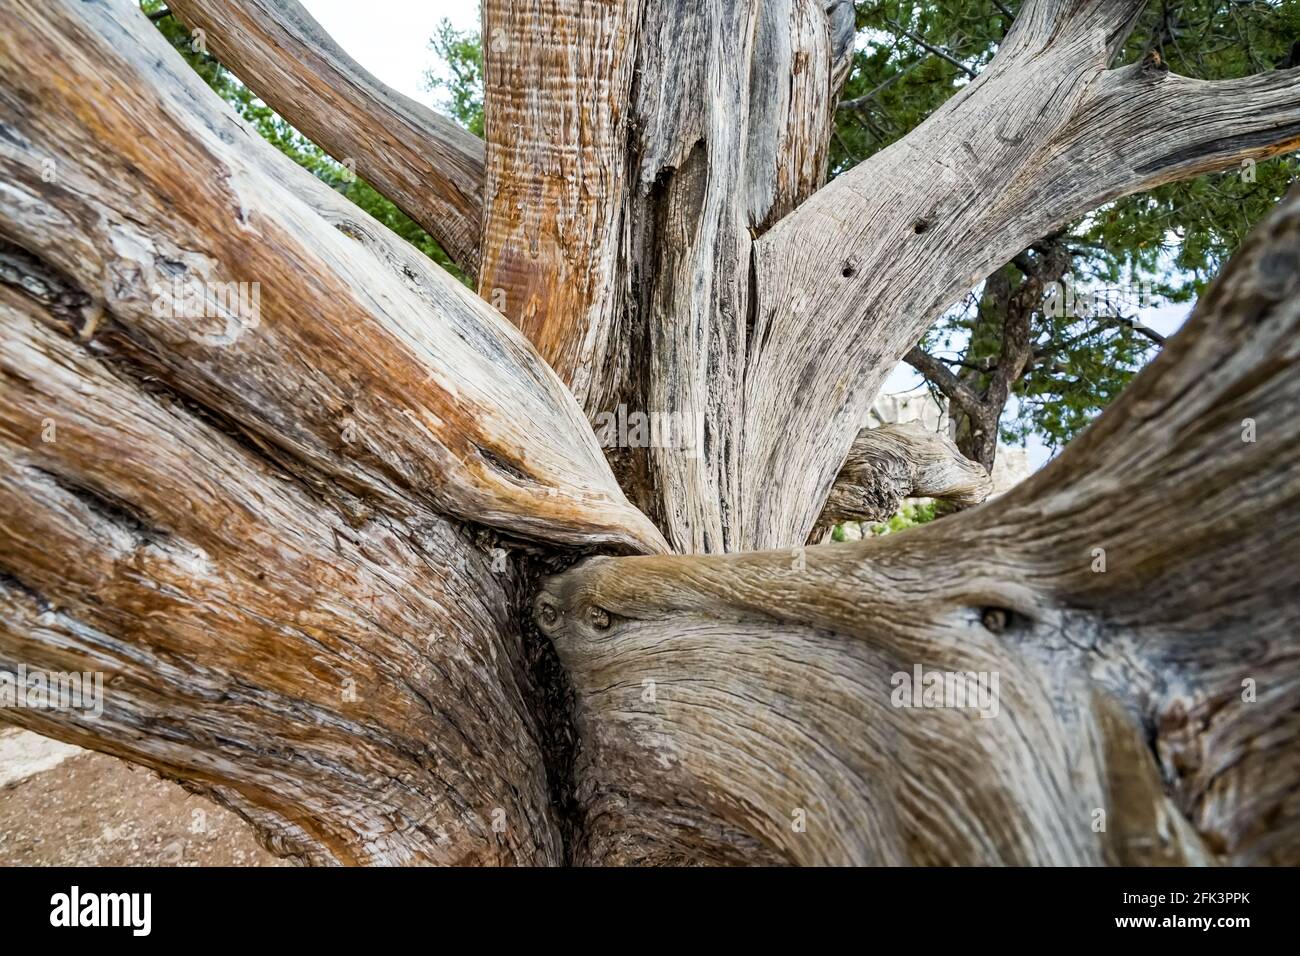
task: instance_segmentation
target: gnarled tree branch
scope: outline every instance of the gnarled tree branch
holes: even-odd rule
[[[912,133],[826,186],[756,242],[755,271],[759,300],[745,378],[743,470],[740,494],[744,547],[771,547],[804,541],[873,397],[894,362],[915,344],[934,317],[980,279],[1034,240],[1107,200],[1163,182],[1282,152],[1300,141],[1294,118],[1300,90],[1295,70],[1239,81],[1206,84],[1173,78],[1146,65],[1109,71],[1105,68],[1140,4],[1103,1],[1083,4],[1037,3],[1025,6],[1025,26],[1010,35],[991,64]]]
[[[33,8],[22,2],[1,40],[6,137],[0,145],[0,168],[8,184],[0,210],[0,232],[68,277],[91,302],[80,338],[129,352],[170,388],[230,419],[256,440],[395,514],[414,515],[428,509],[542,540],[619,542],[633,550],[666,548],[655,528],[625,501],[589,427],[564,387],[518,332],[471,292],[262,141],[207,89],[140,14],[125,3],[75,5],[80,17],[61,2]],[[218,298],[229,283],[245,285],[240,307]],[[335,229],[315,210],[331,210]]]
[[[1004,45],[1040,46],[1056,42],[1068,42],[1085,35],[1107,63],[1119,52],[1147,4],[1147,0],[1025,0],[1006,37]]]
[[[565,854],[548,772],[557,746],[545,717],[556,692],[547,647],[529,638],[519,622],[526,577],[512,553],[550,544],[665,550],[661,536],[623,497],[578,406],[522,335],[475,295],[260,139],[208,90],[130,1],[14,0],[0,38],[0,316],[6,345],[0,369],[0,665],[102,674],[102,714],[65,708],[5,710],[6,719],[151,766],[239,810],[275,851],[317,863],[557,863]]]
[[[527,648],[516,620],[521,585],[512,564],[496,563],[468,530],[434,514],[405,519],[366,513],[365,502],[291,475],[165,388],[143,389],[134,363],[68,335],[66,306],[77,300],[66,288],[44,305],[0,285],[0,383],[0,669],[11,682],[19,668],[100,675],[102,710],[4,708],[4,720],[149,766],[245,815],[270,850],[316,864],[557,863],[563,854],[545,775]],[[49,281],[29,272],[27,287],[53,289]]]
[[[575,682],[580,735],[579,788],[590,809],[583,858],[600,861],[772,859],[804,863],[1296,863],[1300,849],[1300,656],[1298,652],[1300,500],[1300,193],[1252,234],[1180,333],[1098,421],[1043,471],[994,502],[898,535],[855,543],[745,555],[595,559],[546,582],[536,610]]]
[[[1176,180],[1263,160],[1300,147],[1300,68],[1273,71],[1233,80],[1206,81],[1180,76],[1169,71],[1154,53],[1141,62],[1105,73],[1098,82],[1094,95],[1076,121],[1068,149],[1052,165],[1052,175],[1043,179],[1059,184],[1067,164],[1090,163],[1102,201]]]
[[[948,437],[916,421],[861,430],[833,486],[810,540],[816,542],[828,526],[848,520],[884,521],[897,512],[906,497],[927,497],[946,500],[962,507],[981,503],[992,490],[992,480],[983,466],[964,457]]]
[[[931,355],[918,346],[914,346],[904,355],[904,360],[942,392],[944,396],[964,409],[974,412],[982,408],[982,400],[941,360]]]
[[[480,140],[450,120],[382,84],[344,52],[296,0],[179,0],[168,5],[189,26],[204,31],[206,41],[220,61],[298,130],[368,181],[437,240],[453,261],[471,275],[478,273],[485,149]]]

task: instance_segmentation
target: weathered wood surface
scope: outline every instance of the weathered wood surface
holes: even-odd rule
[[[744,555],[593,559],[543,584],[536,618],[555,642],[577,693],[578,793],[588,812],[584,857],[597,862],[757,859],[805,863],[1295,863],[1300,860],[1300,666],[1297,637],[1300,564],[1293,559],[1300,518],[1300,191],[1250,237],[1183,330],[1093,427],[1042,472],[994,502],[908,532],[870,541]],[[997,675],[999,694],[985,709],[898,707],[894,674],[926,670]]]
[[[447,118],[384,85],[347,55],[296,0],[180,0],[167,6],[191,28],[203,31],[202,39],[218,59],[293,126],[370,183],[435,238],[456,264],[472,275],[477,273],[481,232],[484,149],[482,141]]]
[[[847,4],[814,0],[755,0],[743,3],[524,3],[502,0],[485,6],[488,149],[487,221],[480,293],[522,326],[592,416],[619,408],[705,424],[703,448],[614,448],[609,452],[622,486],[679,551],[721,551],[738,535],[732,503],[738,493],[741,384],[746,347],[752,239],[824,183],[834,105],[851,53],[852,16]]]
[[[622,387],[606,399],[693,421],[703,418],[703,445],[692,458],[671,449],[626,450],[614,463],[621,482],[634,501],[654,519],[678,552],[718,552],[743,548],[745,536],[740,510],[745,357],[754,349],[752,263],[754,237],[823,184],[834,107],[851,52],[852,12],[842,3],[819,4],[810,0],[754,0],[744,3],[671,2],[649,6],[642,26],[630,153],[635,161],[627,216],[631,230],[625,255],[631,294],[627,308]]]
[[[993,62],[914,131],[829,184],[758,240],[754,255],[757,310],[744,377],[743,466],[738,504],[742,549],[788,546],[804,540],[884,378],[945,307],[1035,239],[1109,200],[1168,181],[1286,152],[1300,144],[1300,70],[1282,70],[1240,80],[1203,83],[1172,75],[1153,61],[1116,69],[1106,67],[1143,4],[1141,2],[1028,3]]]
[[[957,506],[969,506],[983,502],[992,491],[992,481],[988,471],[980,464],[965,458],[946,435],[932,431],[919,421],[862,429],[857,437],[828,497],[818,521],[818,528],[825,530],[832,525],[846,521],[884,521],[897,513],[906,497],[927,497],[945,500]],[[810,541],[820,540],[815,528]]]
[[[662,550],[662,538],[623,498],[576,403],[519,332],[465,288],[272,149],[219,102],[130,3],[18,3],[0,35],[0,322],[4,327],[0,429],[0,658],[4,666],[104,672],[104,715],[94,720],[67,710],[4,710],[6,719],[149,765],[239,810],[275,850],[315,863],[556,863],[564,856],[548,780],[545,647],[525,638],[515,549],[541,542]],[[178,315],[167,295],[174,283],[258,282],[256,300]]]
[[[485,0],[483,11],[487,161],[480,294],[518,324],[585,407],[589,393],[602,387],[601,376],[615,362],[608,354],[622,296],[619,248],[625,226],[622,215],[628,134],[627,105],[632,82],[639,0]]]
[[[867,404],[889,368],[947,302],[1053,225],[1126,191],[1284,150],[1296,142],[1297,71],[1208,85],[1170,76],[1155,63],[1107,68],[1141,4],[1127,0],[1028,0],[994,63],[910,136],[820,191],[829,113],[844,77],[852,10],[845,2],[492,4],[508,45],[490,68],[488,105],[528,127],[514,142],[495,123],[489,271],[541,289],[604,262],[610,271],[527,321],[566,379],[500,314],[238,123],[126,0],[10,0],[0,44],[0,326],[0,662],[108,674],[103,717],[27,709],[5,718],[152,766],[239,809],[277,850],[313,862],[701,862],[1300,862],[1300,669],[1295,644],[1299,439],[1300,199],[1260,230],[1153,367],[1056,463],[1008,496],[898,537],[816,548],[798,546],[827,505],[847,512],[904,492],[980,496],[981,474],[903,429],[858,434]],[[301,85],[319,74],[354,113],[383,98],[288,4],[183,2],[193,11],[274,9],[277,17],[231,30],[224,53],[307,113],[323,108]],[[622,448],[605,457],[585,417],[619,406],[704,420],[703,449]],[[999,675],[996,713],[893,706],[892,677],[915,667]],[[186,318],[168,310],[168,285],[258,282],[258,306]],[[538,59],[600,80],[553,76],[526,96]],[[276,67],[281,45],[320,45],[319,58]],[[533,574],[591,551],[606,552],[538,586]],[[680,550],[790,549],[741,555],[613,557]],[[508,198],[556,200],[513,220]],[[426,202],[451,201],[431,178]]]
[[[565,388],[517,330],[452,278],[260,139],[221,103],[128,3],[89,3],[79,16],[65,6],[17,3],[3,42],[5,140],[0,145],[0,169],[7,184],[0,228],[31,253],[67,276],[92,302],[80,337],[113,336],[170,387],[234,420],[256,440],[306,465],[321,479],[406,516],[432,510],[530,537],[580,544],[613,543],[636,550],[664,548],[659,534],[623,497],[590,428]],[[216,317],[170,317],[169,291],[227,282],[259,284],[257,309],[221,309],[206,292],[202,308]]]
[[[519,580],[510,565],[497,567],[471,534],[436,516],[402,520],[379,514],[358,522],[337,491],[332,500],[198,416],[167,389],[142,386],[138,368],[79,340],[64,316],[7,287],[0,287],[4,400],[0,407],[0,667],[103,673],[103,714],[7,708],[3,716],[31,729],[146,764],[231,807],[253,822],[270,850],[314,863],[555,863],[562,852],[545,779],[526,653],[518,622]]]
[[[609,453],[621,485],[679,552],[715,552],[793,545],[807,539],[883,379],[943,308],[1031,240],[1117,195],[1289,149],[1299,140],[1300,83],[1294,70],[1217,84],[1172,77],[1153,63],[1108,69],[1142,5],[1136,2],[1029,3],[994,62],[911,135],[819,190],[852,19],[841,4],[758,0],[748,4],[644,4],[635,25],[632,6],[498,4],[488,8],[489,118],[498,173],[492,176],[504,238],[491,244],[503,278],[480,291],[498,296],[573,386],[590,417],[619,407],[704,422],[702,449],[618,448]],[[574,82],[571,66],[592,63],[603,39],[606,51],[596,84]],[[542,59],[539,48],[558,58],[546,82],[517,82]],[[634,57],[629,110],[618,98]],[[591,111],[586,124],[571,121],[583,104]]]

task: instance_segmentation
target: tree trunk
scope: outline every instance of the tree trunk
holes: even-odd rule
[[[909,493],[976,503],[988,493],[988,474],[943,439],[906,428],[860,430],[879,383],[942,309],[1027,243],[1114,196],[1292,148],[1300,139],[1297,71],[1208,84],[1168,75],[1155,61],[1110,69],[1140,2],[1028,0],[992,64],[908,137],[824,187],[828,136],[853,45],[852,5],[840,0],[639,1],[491,0],[484,5],[487,143],[481,146],[362,72],[292,0],[180,0],[173,6],[254,91],[417,219],[478,277],[481,299],[258,138],[203,85],[129,0],[14,0],[0,44],[0,388],[0,669],[102,672],[104,713],[4,708],[1,718],[148,765],[238,810],[276,851],[312,863],[1084,863],[1297,862],[1300,852],[1294,537],[1296,533],[1300,198],[1260,229],[1151,369],[1056,463],[1008,496],[886,541],[804,548],[813,529],[848,518],[884,517]],[[686,446],[644,436],[602,450],[600,422],[630,411],[688,424]],[[929,672],[978,675],[976,709],[899,693]]]
[[[1040,473],[994,502],[893,537],[748,555],[594,559],[544,583],[536,611],[576,688],[579,735],[578,795],[590,815],[581,857],[591,862],[665,862],[688,854],[716,863],[747,857],[819,864],[1175,864],[1210,861],[1293,864],[1299,860],[1300,659],[1294,651],[1298,564],[1283,558],[1300,528],[1300,374],[1300,191],[1246,244],[1177,338],[1083,437]],[[918,667],[928,673],[988,675],[993,693],[977,708],[944,706],[910,683]]]

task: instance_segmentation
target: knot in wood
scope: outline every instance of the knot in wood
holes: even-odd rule
[[[988,607],[983,610],[981,620],[984,627],[991,632],[997,634],[1005,632],[1010,625],[1011,615],[1006,609],[994,607]]]
[[[553,602],[548,598],[542,597],[538,602],[536,613],[536,618],[538,622],[543,628],[548,629],[555,627],[559,619],[559,613],[557,608]]]

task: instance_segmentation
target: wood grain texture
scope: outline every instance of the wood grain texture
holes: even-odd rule
[[[913,132],[826,186],[758,240],[754,252],[757,310],[745,374],[742,470],[739,501],[740,547],[784,547],[804,540],[884,378],[941,311],[1030,242],[1108,200],[1175,179],[1285,152],[1300,143],[1300,70],[1279,71],[1243,80],[1207,83],[1172,76],[1153,61],[1113,70],[1106,68],[1140,3],[1029,4],[991,65]]]
[[[552,636],[575,685],[579,731],[578,791],[591,811],[583,852],[596,861],[779,859],[799,863],[1294,863],[1300,860],[1300,603],[1300,565],[1293,555],[1300,523],[1300,193],[1254,232],[1179,334],[1095,425],[1038,475],[991,503],[901,534],[873,540],[745,555],[593,559],[546,582],[536,604],[537,621]],[[970,707],[899,707],[895,675],[927,670],[998,675],[998,702],[986,718]]]
[[[759,234],[824,184],[836,102],[846,73],[837,69],[844,55],[842,36],[832,36],[828,14],[821,0],[769,0],[758,5],[749,89],[748,137],[745,149],[747,214],[748,225]],[[832,11],[838,9],[834,3],[825,5]]]
[[[626,356],[626,366],[605,404],[617,402],[703,424],[703,445],[691,457],[663,448],[623,450],[612,457],[623,488],[655,519],[676,550],[693,553],[735,550],[743,539],[739,510],[745,359],[752,347],[752,240],[778,215],[797,206],[824,181],[830,118],[848,54],[843,8],[833,3],[834,31],[820,5],[802,0],[752,0],[740,3],[682,1],[647,6],[642,25],[632,112],[634,169],[629,186],[627,264],[630,292],[618,355]]]
[[[0,663],[104,674],[104,714],[6,708],[5,719],[145,764],[237,809],[274,851],[313,863],[560,863],[566,854],[552,787],[551,652],[522,625],[527,586],[516,556],[545,544],[663,550],[662,537],[623,497],[577,404],[521,334],[459,283],[264,143],[204,86],[128,0],[88,3],[15,3],[0,40],[0,307],[6,347],[0,366]],[[256,307],[211,298],[224,283],[257,283]],[[189,315],[168,300],[171,284],[197,285],[204,307]]]
[[[347,55],[296,0],[180,0],[167,6],[191,28],[202,30],[212,53],[262,99],[291,124],[341,163],[352,161],[355,171],[436,239],[451,259],[472,276],[478,271],[485,153],[482,141],[447,118],[384,85]]]
[[[629,186],[627,264],[631,292],[625,317],[624,388],[608,400],[693,422],[703,418],[703,444],[691,458],[672,448],[620,449],[611,456],[622,485],[662,529],[676,551],[725,551],[731,532],[725,503],[734,496],[739,467],[738,418],[748,307],[748,267],[751,242],[741,198],[747,188],[746,155],[754,38],[760,3],[674,0],[647,6],[641,29],[630,154],[634,163]]]
[[[905,429],[856,430],[879,381],[942,306],[1044,230],[1122,192],[1275,152],[1295,142],[1296,71],[1214,85],[1172,78],[1155,62],[1108,68],[1140,5],[1128,0],[1029,0],[995,62],[916,132],[828,187],[815,192],[847,49],[848,5],[787,0],[630,3],[495,2],[489,44],[489,120],[500,173],[488,197],[502,235],[491,269],[555,293],[533,333],[585,396],[581,407],[519,329],[239,123],[126,0],[9,0],[0,62],[0,665],[104,672],[105,712],[6,710],[5,718],[154,767],[243,812],[275,850],[313,863],[1300,863],[1300,579],[1293,546],[1300,529],[1300,194],[1254,234],[1181,333],[1110,410],[1051,466],[997,501],[884,540],[742,554],[613,556],[802,543],[839,474],[842,508],[880,507],[903,487],[977,497],[982,475]],[[704,420],[701,455],[636,447],[605,456],[583,416],[615,405]],[[917,669],[986,677],[974,706],[902,706],[894,693]],[[257,282],[258,308],[174,315],[160,287]],[[317,42],[295,17],[240,29],[272,74],[272,29]],[[538,583],[533,575],[592,551],[606,552]],[[613,473],[667,534],[628,502]]]
[[[564,387],[518,331],[460,284],[265,143],[210,92],[129,2],[18,4],[3,38],[0,163],[6,181],[0,227],[13,241],[70,278],[90,299],[94,317],[85,319],[82,338],[108,337],[180,393],[236,422],[248,435],[361,498],[362,518],[375,505],[400,516],[438,512],[536,539],[658,550],[666,547],[654,527],[624,499],[584,417]],[[159,307],[159,295],[179,284],[204,291],[207,315],[214,312],[206,283],[258,283],[260,308],[249,314],[178,319]]]
[[[519,326],[584,405],[613,359],[608,355],[624,280],[619,264],[627,137],[626,115],[635,59],[640,0],[486,0],[483,6],[487,164],[480,294]]]
[[[722,551],[737,537],[733,504],[738,494],[740,406],[749,309],[751,240],[824,183],[833,109],[851,54],[852,14],[844,3],[809,0],[648,4],[502,1],[485,5],[486,106],[488,150],[487,220],[480,293],[520,325],[571,388],[591,418],[619,409],[703,424],[703,448],[615,447],[607,451],[623,487],[679,551]]]
[[[962,455],[947,434],[933,432],[922,423],[916,421],[862,430],[856,439],[828,497],[810,540],[820,540],[818,529],[827,530],[832,525],[851,520],[886,521],[898,511],[906,497],[926,497],[946,500],[958,506],[970,506],[984,501],[992,491],[992,480],[986,468]]]
[[[6,707],[3,716],[33,730],[143,763],[240,812],[272,851],[314,864],[555,863],[563,856],[543,768],[528,657],[515,610],[521,587],[513,565],[494,562],[471,533],[435,515],[401,519],[377,513],[362,521],[339,490],[325,494],[196,415],[178,395],[141,381],[138,370],[93,342],[79,342],[64,313],[0,285],[0,386],[0,668],[102,673],[103,714]]]

